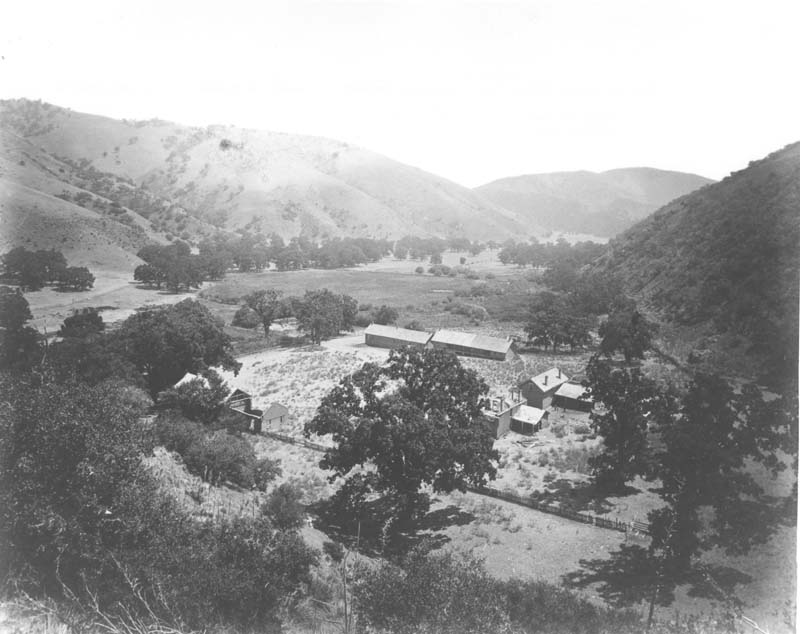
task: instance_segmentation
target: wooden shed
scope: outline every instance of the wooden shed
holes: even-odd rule
[[[265,424],[277,423],[279,424],[284,422],[288,416],[289,412],[288,408],[281,404],[273,402],[263,414],[262,418]]]
[[[573,382],[569,382],[561,385],[555,393],[553,399],[553,406],[568,409],[585,412],[590,412],[593,407],[593,403],[590,397],[586,393],[587,389],[580,384]]]

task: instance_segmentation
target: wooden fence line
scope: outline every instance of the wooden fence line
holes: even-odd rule
[[[617,519],[610,519],[598,516],[582,513],[557,505],[540,502],[529,497],[523,497],[516,494],[490,487],[485,486],[481,487],[468,487],[468,491],[481,495],[502,500],[575,521],[625,533],[633,531],[649,536],[649,527],[647,523],[638,521],[625,522]],[[269,431],[263,431],[262,435],[284,442],[305,447],[318,452],[326,452],[330,447],[291,436]]]

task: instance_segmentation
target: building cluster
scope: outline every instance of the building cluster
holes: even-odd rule
[[[579,382],[573,381],[558,368],[552,368],[535,376],[527,378],[511,389],[508,396],[493,396],[486,400],[484,413],[492,423],[495,435],[498,438],[510,431],[528,435],[541,430],[543,421],[547,420],[549,409],[555,407],[585,412],[592,411],[592,401],[585,393],[585,389]]]
[[[282,424],[290,414],[288,408],[279,403],[273,402],[264,410],[253,408],[252,403],[252,395],[239,388],[235,388],[227,398],[225,404],[227,408],[242,418],[244,429],[253,433],[261,433],[263,429],[271,424]],[[207,388],[209,384],[207,377],[188,373],[176,383],[174,387],[178,387],[187,382],[198,379],[203,381]]]
[[[513,355],[512,340],[470,333],[440,329],[433,333],[376,324],[371,324],[365,331],[365,344],[372,347],[395,348],[406,346],[425,348],[429,347],[449,350],[459,355],[504,361],[509,359]]]

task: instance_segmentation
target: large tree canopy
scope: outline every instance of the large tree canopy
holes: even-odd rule
[[[115,340],[124,349],[124,353],[144,376],[152,396],[165,388],[171,386],[187,372],[200,373],[209,367],[219,366],[237,373],[240,365],[232,355],[231,340],[224,332],[221,323],[200,303],[187,299],[175,305],[141,312],[129,317],[122,325]]]
[[[493,448],[493,435],[482,413],[481,402],[489,389],[474,371],[463,368],[457,358],[447,351],[402,349],[391,353],[387,364],[383,368],[369,362],[352,375],[345,378],[324,398],[315,417],[305,427],[305,434],[331,434],[336,446],[325,454],[320,466],[345,477],[356,467],[369,465],[372,469],[365,478],[369,489],[395,497],[401,519],[427,507],[427,500],[418,493],[423,484],[430,484],[435,491],[465,490],[468,485],[479,485],[496,474],[494,462],[498,457]],[[352,480],[363,475],[350,475]]]

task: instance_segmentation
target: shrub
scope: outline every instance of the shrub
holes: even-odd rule
[[[421,266],[419,266],[415,268],[415,273],[418,274],[423,274],[424,272],[424,268]]]
[[[494,274],[490,272],[488,273],[486,273],[484,277],[485,277],[486,280],[492,280],[496,278],[495,274]]]
[[[189,470],[212,484],[218,485],[228,481],[243,487],[264,490],[266,483],[277,475],[277,464],[257,460],[252,446],[244,439],[224,431],[218,431],[204,436],[190,445],[184,455],[184,462]]]
[[[354,321],[355,326],[364,328],[368,326],[372,323],[373,319],[370,314],[359,313],[356,317]]]
[[[552,431],[556,438],[563,438],[565,434],[565,423],[560,423],[552,426]]]
[[[305,509],[301,502],[302,492],[296,485],[289,483],[283,483],[271,492],[263,506],[262,511],[276,528],[283,529],[293,529],[298,528],[303,524],[305,516]]]
[[[395,323],[399,316],[397,309],[386,305],[383,305],[373,313],[373,318],[374,322],[381,325],[387,325],[393,323]]]
[[[338,563],[344,558],[345,552],[344,548],[341,543],[332,541],[327,541],[323,543],[323,551],[334,563]]]
[[[253,329],[261,326],[261,321],[257,313],[247,306],[241,306],[236,312],[232,321],[232,325],[238,327]]]
[[[574,432],[579,435],[587,435],[591,433],[591,429],[588,424],[582,423],[577,423],[573,428]]]
[[[183,456],[192,444],[201,439],[205,433],[205,428],[200,424],[190,421],[176,412],[171,412],[159,417],[155,429],[156,442],[169,451],[175,452]]]

